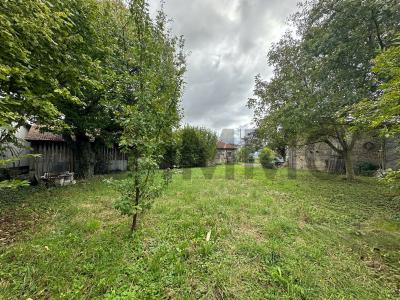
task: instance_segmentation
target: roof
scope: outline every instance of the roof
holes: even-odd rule
[[[35,125],[32,125],[26,137],[25,136],[25,140],[30,141],[48,141],[61,142],[65,142],[65,140],[61,134],[56,134],[48,132],[41,132],[39,126]]]
[[[228,144],[221,141],[218,141],[217,144],[217,149],[222,150],[236,150],[237,148],[236,146],[232,144]]]

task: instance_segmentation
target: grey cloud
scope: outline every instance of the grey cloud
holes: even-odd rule
[[[252,92],[255,74],[261,73],[264,78],[270,76],[271,72],[267,65],[266,56],[267,51],[272,42],[276,42],[286,29],[285,21],[296,9],[297,0],[166,0],[165,7],[167,13],[173,20],[172,27],[175,34],[179,35],[183,34],[186,39],[186,49],[191,53],[188,58],[188,71],[186,77],[187,84],[183,101],[183,105],[185,116],[184,121],[192,124],[206,126],[218,130],[222,128],[236,127],[251,122],[252,112],[245,107],[248,98],[252,96]],[[150,0],[152,10],[159,7],[158,0]]]

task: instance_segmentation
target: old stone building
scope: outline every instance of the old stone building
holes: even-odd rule
[[[399,139],[386,139],[379,137],[361,138],[354,146],[353,157],[354,166],[356,173],[361,171],[361,169],[366,167],[377,169],[398,169],[398,166],[400,158]],[[344,172],[345,166],[343,158],[325,143],[316,143],[295,148],[291,147],[288,150],[288,165],[292,168],[324,171],[331,172]]]
[[[236,146],[232,144],[228,144],[221,141],[220,140],[217,144],[217,153],[215,158],[214,163],[219,164],[234,163],[236,158],[236,152],[237,148]]]

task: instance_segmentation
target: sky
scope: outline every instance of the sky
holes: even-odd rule
[[[251,127],[252,111],[246,108],[247,99],[253,95],[254,77],[260,73],[265,80],[272,76],[272,70],[268,65],[266,55],[272,43],[277,42],[288,28],[287,19],[297,8],[296,4],[298,0],[165,0],[165,10],[169,18],[173,19],[171,26],[175,35],[184,35],[186,42],[185,48],[189,53],[187,62],[188,68],[185,79],[186,85],[182,101],[184,113],[183,123],[199,126],[204,126],[219,132],[224,128]],[[159,0],[150,0],[151,11],[156,11],[160,6]]]

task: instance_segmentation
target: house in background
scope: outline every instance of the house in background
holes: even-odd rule
[[[42,132],[36,124],[29,126],[23,126],[18,129],[17,136],[23,143],[26,148],[17,148],[11,153],[6,153],[6,156],[29,154],[40,154],[39,158],[26,158],[0,168],[0,179],[17,178],[32,180],[38,180],[46,173],[55,174],[59,174],[67,172],[76,172],[74,148],[74,139],[66,140],[64,136],[48,132]],[[108,147],[104,145],[94,147],[94,143],[92,145],[95,151],[95,174],[101,174],[118,171],[126,171],[128,166],[128,161],[125,154],[119,151],[116,145],[112,147]]]
[[[228,144],[218,140],[217,145],[217,153],[215,158],[214,163],[219,164],[235,163],[236,157],[237,146],[236,146],[232,144]]]

